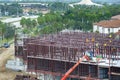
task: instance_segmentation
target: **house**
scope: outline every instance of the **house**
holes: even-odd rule
[[[119,31],[120,29],[120,20],[116,19],[112,19],[114,20],[104,20],[97,23],[94,23],[93,26],[93,32],[99,31],[97,32],[101,33],[115,33]]]

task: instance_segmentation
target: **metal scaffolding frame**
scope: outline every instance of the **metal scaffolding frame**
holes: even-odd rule
[[[63,76],[64,73],[75,64],[75,62],[79,60],[79,58],[80,58],[85,55],[85,52],[89,50],[93,52],[93,56],[95,57],[101,54],[102,58],[106,58],[110,60],[120,60],[120,58],[117,56],[120,56],[120,39],[116,39],[114,34],[112,34],[112,37],[110,34],[92,33],[74,32],[59,32],[61,33],[47,35],[43,35],[39,37],[31,38],[24,38],[23,41],[23,46],[15,45],[15,53],[17,57],[21,57],[25,60],[23,61],[27,61],[28,69],[28,71],[33,71],[37,73],[41,72],[41,73]],[[89,62],[85,62],[81,64],[76,68],[76,69],[69,77],[81,79],[85,79],[90,76],[91,80],[99,80],[99,67],[97,63],[93,63],[89,64]],[[111,80],[111,73],[112,69],[111,66],[108,67],[108,72],[109,80]],[[17,40],[14,41],[16,41],[15,44],[17,44]],[[110,65],[110,63],[108,64]]]

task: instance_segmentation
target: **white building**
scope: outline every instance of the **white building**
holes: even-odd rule
[[[105,21],[101,21],[97,23],[94,23],[93,26],[93,32],[99,31],[97,32],[101,33],[115,33],[119,31],[120,29],[120,20],[103,20]]]
[[[68,4],[72,7],[75,5],[82,5],[95,6],[103,6],[103,5],[95,3],[90,0],[82,0],[81,2],[70,4]]]

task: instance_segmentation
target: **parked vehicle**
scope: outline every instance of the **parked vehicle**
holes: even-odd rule
[[[8,43],[4,43],[3,47],[8,48],[10,47],[10,44]]]

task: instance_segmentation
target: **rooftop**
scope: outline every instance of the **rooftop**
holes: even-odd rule
[[[114,19],[115,21],[115,19],[120,20],[120,15],[115,15],[117,16],[114,16],[110,19]]]
[[[103,6],[103,5],[95,3],[90,0],[83,0],[80,2],[71,4],[69,5],[73,7],[75,5],[88,5],[99,6]]]
[[[120,20],[104,20],[97,23],[94,23],[94,25],[96,25],[107,28],[119,28],[120,26]]]

